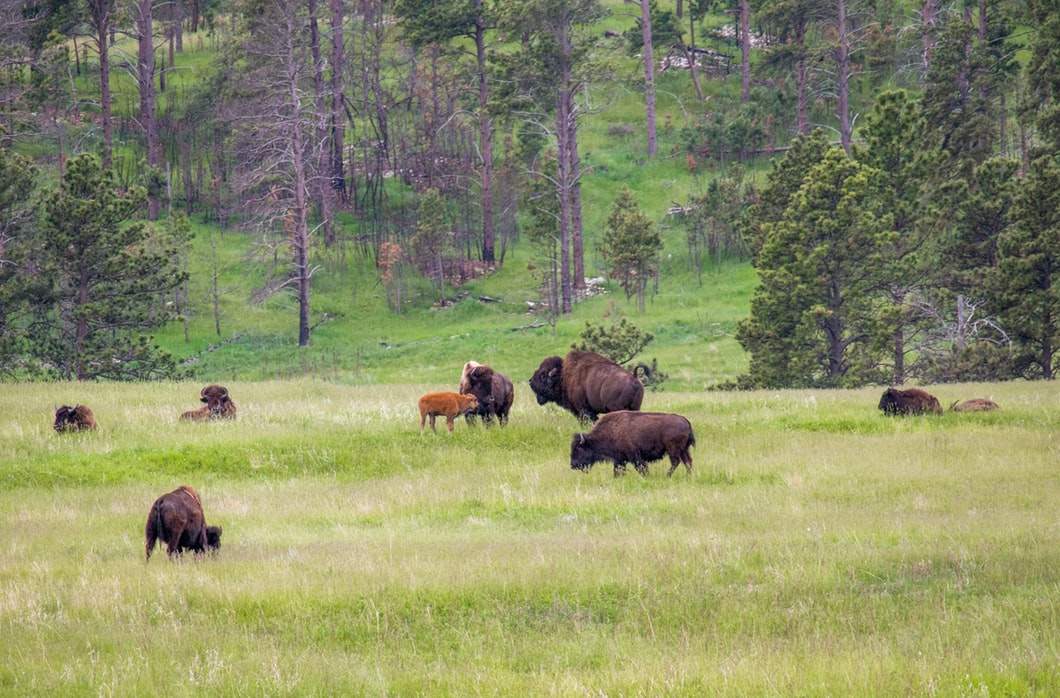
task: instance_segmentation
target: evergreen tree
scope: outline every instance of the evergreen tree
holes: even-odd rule
[[[27,351],[23,332],[16,328],[25,309],[25,296],[30,279],[27,268],[32,216],[31,195],[34,187],[35,169],[27,159],[0,144],[0,375],[14,371],[17,357]]]
[[[652,221],[643,214],[629,189],[625,187],[616,200],[608,219],[599,251],[608,267],[608,275],[613,279],[617,279],[626,294],[627,300],[636,295],[639,309],[643,312],[645,308],[645,297],[648,281],[658,273],[659,254],[662,248],[662,241]]]
[[[751,317],[740,324],[736,338],[751,355],[749,374],[740,381],[743,386],[776,387],[832,387],[855,384],[873,377],[872,330],[875,309],[874,292],[880,285],[879,272],[885,247],[891,240],[892,221],[880,212],[879,172],[847,156],[841,148],[831,147],[820,162],[811,168],[779,221],[765,224],[766,236],[756,263],[761,282],[753,297]]]
[[[146,193],[138,186],[120,194],[111,171],[103,168],[95,155],[83,154],[71,160],[58,189],[45,200],[39,257],[40,273],[51,281],[50,292],[36,300],[45,306],[49,321],[39,337],[39,352],[65,378],[143,379],[172,375],[175,369],[172,359],[153,345],[143,333],[172,319],[172,307],[159,301],[183,283],[184,275],[175,268],[176,251],[166,243],[152,244],[147,224],[129,221],[145,203]]]

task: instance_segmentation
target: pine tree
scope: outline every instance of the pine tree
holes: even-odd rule
[[[25,297],[29,280],[26,267],[29,257],[32,214],[31,196],[34,187],[35,169],[29,160],[0,145],[0,375],[15,370],[16,357],[26,352],[25,334],[15,328],[25,310]]]
[[[636,295],[639,310],[643,312],[645,308],[645,294],[649,280],[658,273],[659,256],[662,248],[662,241],[653,223],[641,211],[630,190],[625,187],[616,200],[608,219],[599,251],[608,267],[608,275],[613,279],[617,279],[626,294],[627,300]]]
[[[443,259],[452,246],[452,232],[447,224],[445,202],[437,189],[428,189],[420,199],[416,229],[411,241],[412,246],[417,262],[431,277],[440,299],[443,293],[445,281]]]
[[[121,194],[110,170],[104,169],[95,155],[83,154],[71,160],[58,189],[45,199],[39,260],[41,274],[52,282],[49,294],[38,299],[50,319],[39,338],[39,350],[64,378],[144,379],[172,375],[176,369],[171,358],[152,344],[143,333],[172,319],[172,307],[158,302],[183,283],[185,276],[175,268],[176,251],[166,244],[151,240],[149,227],[143,222],[128,222],[145,203],[146,193],[137,186]]]
[[[831,387],[856,384],[872,377],[875,361],[871,355],[874,297],[883,250],[890,239],[891,221],[880,212],[879,172],[848,157],[841,148],[831,147],[820,162],[811,168],[779,221],[765,225],[766,237],[756,262],[761,282],[753,297],[751,317],[740,324],[736,338],[751,355],[749,374],[741,380],[741,385],[767,387]]]

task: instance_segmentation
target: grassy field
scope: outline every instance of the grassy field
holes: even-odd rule
[[[988,395],[1004,405],[1001,413],[894,420],[874,410],[879,391],[648,394],[645,408],[677,411],[690,417],[697,433],[696,472],[616,479],[604,464],[582,476],[565,462],[574,418],[536,405],[522,380],[508,429],[457,428],[455,435],[419,435],[414,399],[431,385],[351,386],[304,380],[230,384],[241,413],[236,424],[177,424],[179,411],[195,406],[199,384],[1,386],[0,416],[0,693],[13,695],[512,694],[593,695],[1015,695],[1060,693],[1060,385],[1033,383],[937,387],[941,401]],[[200,489],[209,522],[224,526],[223,550],[213,559],[143,562],[143,522],[153,498],[185,482]],[[101,425],[96,434],[58,436],[51,432],[49,410],[76,399],[91,404]]]

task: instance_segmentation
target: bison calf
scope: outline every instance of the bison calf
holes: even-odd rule
[[[915,388],[904,390],[893,388],[888,388],[881,397],[878,407],[884,414],[889,416],[926,414],[942,414],[942,408],[937,398],[923,390]]]
[[[602,415],[589,433],[574,434],[571,445],[571,468],[587,472],[597,461],[608,460],[614,464],[614,476],[624,474],[626,463],[632,463],[640,474],[648,475],[648,463],[669,455],[671,466],[667,474],[671,477],[679,464],[684,464],[688,473],[692,472],[692,459],[689,449],[695,445],[695,437],[690,422],[684,417],[673,414],[626,411],[619,411]]]
[[[166,544],[168,556],[173,557],[180,554],[185,550],[191,550],[198,554],[211,550],[219,549],[222,528],[218,526],[207,526],[205,520],[199,495],[192,487],[184,485],[169,493],[158,498],[150,509],[145,527],[145,551],[148,562],[158,539]]]
[[[975,398],[963,402],[955,401],[951,406],[951,411],[958,412],[968,412],[991,411],[1000,409],[999,405],[992,400],[980,398]]]
[[[55,413],[54,428],[57,433],[87,430],[95,430],[97,426],[92,410],[83,404],[72,407],[64,405],[58,408]]]
[[[449,432],[453,431],[455,418],[475,411],[478,407],[478,402],[474,395],[463,395],[451,392],[437,392],[423,395],[418,403],[421,420],[421,433],[427,420],[429,416],[432,431],[436,431],[435,420],[437,416],[445,416]]]
[[[235,419],[237,410],[235,403],[231,400],[227,387],[212,384],[203,388],[200,394],[200,402],[207,403],[198,409],[185,412],[181,415],[181,420],[192,421],[202,421],[216,419]]]

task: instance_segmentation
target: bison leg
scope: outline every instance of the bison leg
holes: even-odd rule
[[[649,469],[647,464],[641,461],[635,461],[634,466],[636,470],[641,476],[646,477],[649,473]]]
[[[667,473],[667,477],[671,477],[680,463],[680,461],[678,457],[670,453],[669,459],[670,458],[671,465]]]
[[[436,415],[434,414],[430,414],[430,426],[433,432],[437,433],[436,432]]]
[[[454,429],[455,416],[446,416],[446,422],[448,430],[451,434]]]
[[[170,533],[168,540],[166,541],[167,549],[167,555],[171,558],[181,555],[181,549],[180,544],[183,533],[183,527],[175,527]]]
[[[692,457],[686,446],[685,450],[681,456],[681,460],[685,467],[688,474],[691,475],[693,468],[693,462]]]
[[[616,478],[625,475],[626,467],[624,462],[615,462],[613,476]]]
[[[425,427],[427,416],[425,412],[421,412],[421,421],[420,425],[421,433],[422,433]]]

